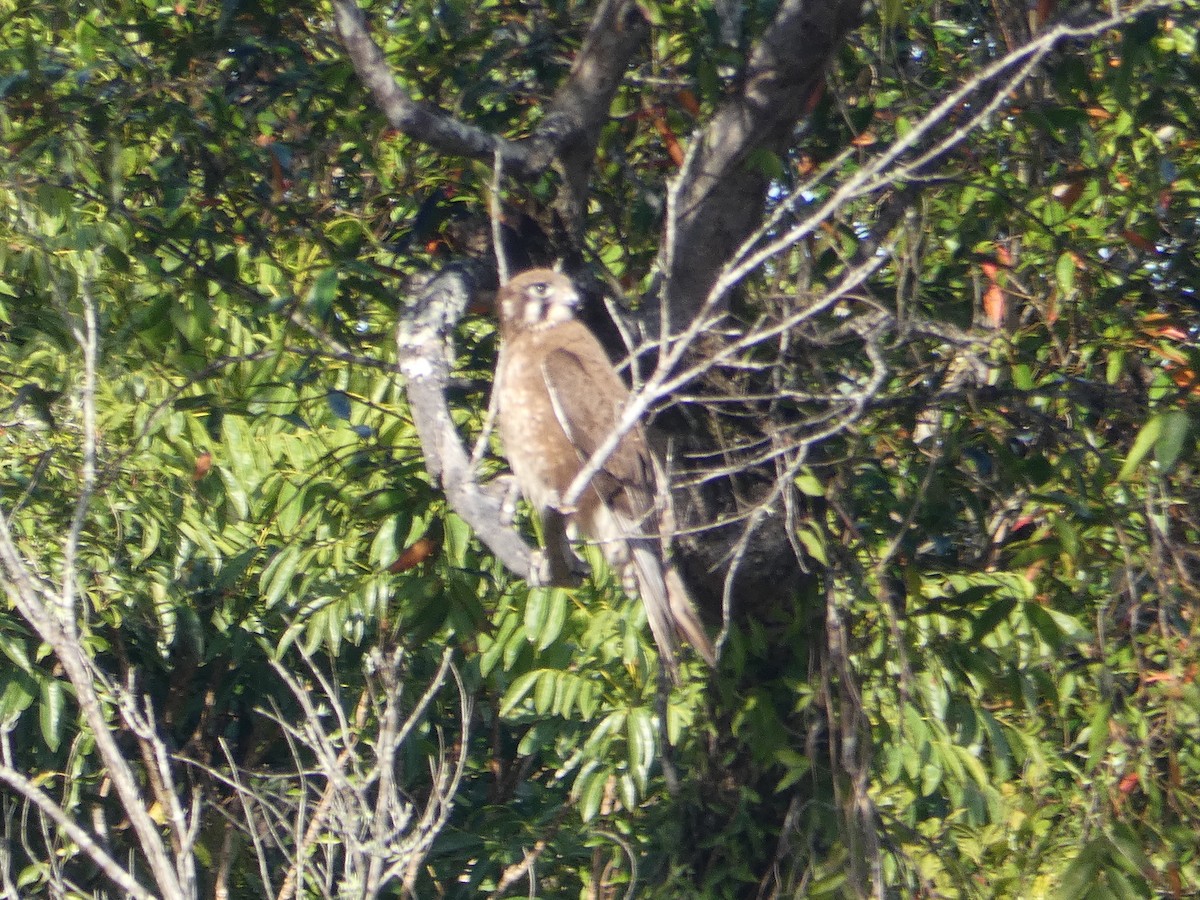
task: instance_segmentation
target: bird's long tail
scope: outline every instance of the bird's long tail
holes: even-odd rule
[[[664,667],[674,683],[679,682],[678,649],[680,637],[685,639],[710,666],[716,666],[716,654],[679,573],[668,561],[664,563],[662,543],[643,531],[644,524],[602,505],[595,513],[589,531],[598,541],[611,566],[624,577],[627,593],[637,592],[646,611],[648,622]]]
[[[717,663],[716,651],[698,616],[695,605],[675,566],[667,561],[665,565],[664,577],[671,614],[676,628],[710,667],[715,668]]]
[[[646,611],[649,624],[665,666],[673,681],[678,682],[677,646],[679,637],[684,637],[709,666],[716,667],[715,650],[699,619],[693,603],[676,569],[668,563],[664,565],[660,559],[656,542],[643,538],[630,541],[631,560],[636,577],[638,592]]]
[[[630,559],[637,583],[636,587],[646,613],[648,622],[664,666],[674,684],[679,682],[677,651],[678,641],[668,591],[661,566],[652,543],[647,538],[630,541]]]

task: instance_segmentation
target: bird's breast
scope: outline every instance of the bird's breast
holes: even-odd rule
[[[506,351],[498,371],[499,409],[499,430],[504,449],[525,498],[540,511],[557,504],[558,498],[564,494],[581,468],[578,451],[571,443],[557,418],[537,360],[524,358],[520,353],[511,354]]]

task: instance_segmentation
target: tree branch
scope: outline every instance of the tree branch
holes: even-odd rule
[[[535,158],[531,146],[514,143],[462,122],[443,110],[415,101],[395,79],[381,50],[370,35],[363,12],[353,0],[333,0],[336,28],[361,80],[372,92],[379,107],[392,126],[435,149],[451,154],[479,159],[491,159],[498,153],[503,160],[505,172],[526,175],[544,170],[549,157]]]
[[[105,875],[129,895],[140,900],[153,900],[155,895],[143,887],[94,840],[88,832],[74,820],[56,803],[42,792],[36,785],[15,769],[5,763],[0,765],[0,781],[31,803],[52,820],[77,844]]]
[[[563,182],[558,199],[558,209],[573,238],[581,238],[591,172],[602,127],[608,121],[611,104],[631,57],[648,35],[648,24],[641,8],[631,0],[604,0],[597,10],[567,79],[556,91],[547,115],[537,131],[557,148]]]
[[[79,642],[75,587],[78,574],[73,545],[84,524],[95,468],[96,425],[93,410],[97,359],[96,312],[91,294],[86,288],[81,293],[84,314],[83,329],[74,329],[83,353],[83,381],[85,418],[85,484],[73,518],[72,530],[66,539],[61,582],[56,591],[36,576],[20,555],[6,518],[0,514],[0,582],[17,610],[53,652],[74,689],[76,699],[103,762],[160,893],[164,898],[185,898],[194,882],[193,860],[178,855],[173,862],[146,807],[146,801],[134,771],[115,740],[99,692],[104,682]]]
[[[426,462],[427,472],[440,484],[452,509],[459,514],[506,567],[529,578],[533,574],[531,549],[503,517],[501,501],[485,492],[478,484],[469,457],[452,418],[445,395],[450,365],[448,354],[451,333],[471,297],[481,291],[487,275],[481,262],[454,263],[430,280],[418,293],[412,306],[404,313],[398,331],[399,369],[406,379],[406,391]]]
[[[644,15],[634,0],[604,0],[597,10],[567,79],[560,86],[533,134],[521,141],[511,141],[460,121],[441,109],[415,101],[394,78],[382,51],[371,36],[363,12],[353,0],[334,0],[335,25],[359,76],[393,127],[439,151],[494,162],[505,174],[526,177],[544,172],[556,158],[560,161],[564,183],[560,198],[560,212],[575,236],[580,232],[590,173],[601,129],[630,58],[649,32]]]
[[[753,48],[738,91],[718,109],[709,124],[699,133],[671,192],[671,203],[660,265],[664,273],[663,298],[672,328],[684,327],[704,300],[723,265],[763,219],[769,175],[753,158],[757,151],[782,153],[792,137],[792,132],[821,88],[826,63],[848,32],[860,22],[861,0],[784,0],[773,21]]]

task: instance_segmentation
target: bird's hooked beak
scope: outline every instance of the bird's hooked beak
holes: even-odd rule
[[[577,310],[580,306],[582,302],[582,297],[575,287],[571,286],[563,291],[561,301],[573,311]]]
[[[573,319],[576,309],[581,305],[581,297],[577,290],[571,285],[555,285],[543,299],[544,305],[540,313],[536,313],[530,308],[529,313],[546,325],[561,323]]]

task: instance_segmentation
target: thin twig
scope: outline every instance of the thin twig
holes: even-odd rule
[[[492,180],[489,187],[489,209],[493,250],[495,256],[500,286],[507,283],[510,277],[510,270],[503,240],[501,193],[503,172],[503,156],[498,148],[493,155],[493,163]]]
[[[7,764],[0,764],[0,780],[34,805],[66,833],[109,878],[123,890],[139,900],[154,900],[155,894],[143,887],[93,839],[89,833],[27,778]]]

